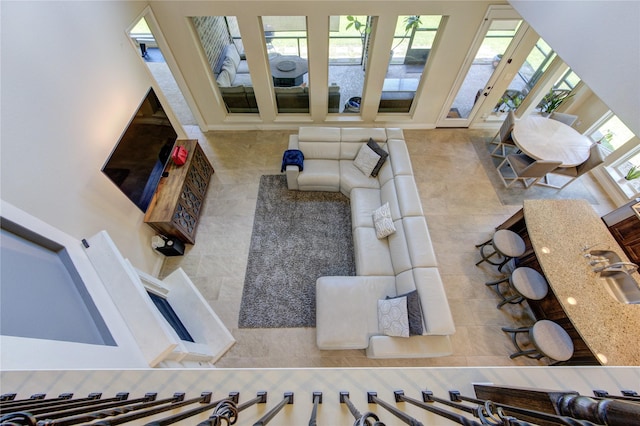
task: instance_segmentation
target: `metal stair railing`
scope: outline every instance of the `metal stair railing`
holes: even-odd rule
[[[621,396],[609,395],[606,391],[594,390],[595,397],[582,395],[573,391],[558,391],[474,384],[475,397],[462,395],[459,391],[451,390],[447,398],[438,397],[428,390],[420,390],[421,400],[406,396],[403,390],[393,390],[394,401],[390,402],[378,397],[377,392],[370,391],[366,394],[368,406],[381,407],[380,411],[359,411],[350,399],[348,391],[339,391],[339,403],[345,405],[354,419],[353,426],[384,426],[381,416],[389,413],[405,424],[417,426],[441,423],[432,420],[434,415],[458,424],[472,426],[523,426],[532,425],[553,426],[557,425],[580,426],[596,425],[628,426],[640,424],[640,404],[638,392],[623,389]],[[101,399],[102,393],[92,393],[88,397],[74,399],[71,393],[62,394],[56,398],[46,399],[46,394],[36,394],[27,399],[16,400],[17,394],[0,394],[0,426],[27,425],[37,426],[87,424],[94,426],[116,425],[133,422],[153,426],[165,426],[179,422],[201,426],[228,426],[238,423],[241,413],[255,405],[267,403],[267,391],[261,391],[252,399],[240,404],[240,392],[230,392],[227,397],[212,402],[213,392],[203,392],[198,397],[185,399],[185,393],[174,393],[171,397],[157,399],[157,393],[147,393],[143,397],[129,400],[129,394],[123,391],[112,398]],[[252,425],[263,426],[275,419],[284,407],[294,403],[294,392],[285,392],[282,400]],[[325,406],[322,392],[314,391],[311,396],[312,406],[308,426],[317,426],[318,411]],[[405,402],[426,411],[424,418],[413,411],[411,415],[404,407]],[[285,426],[283,419],[273,422]],[[212,413],[203,421],[206,411]],[[258,411],[252,411],[246,415],[255,415]]]

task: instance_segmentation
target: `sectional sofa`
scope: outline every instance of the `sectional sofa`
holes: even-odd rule
[[[290,190],[311,191],[339,191],[350,198],[356,276],[336,276],[318,277],[316,284],[316,316],[317,346],[324,350],[365,349],[369,358],[414,358],[444,356],[452,353],[450,336],[456,331],[438,268],[402,129],[371,128],[301,127],[298,134],[291,135],[288,149],[302,151],[304,158],[302,170],[296,165],[286,166],[287,185]],[[387,308],[392,304],[394,314],[397,307],[387,297],[406,297],[407,313],[410,333],[407,338],[406,323],[400,324],[400,333],[395,322],[389,328]],[[370,151],[363,146],[374,146],[378,152],[388,153],[380,168],[375,177],[370,176],[368,167],[362,170],[362,153]],[[383,208],[387,203],[390,219],[378,220],[387,209]],[[392,233],[387,236],[378,234],[381,229]],[[396,231],[388,230],[390,221]],[[400,320],[405,321],[402,312]],[[375,222],[384,224],[377,227]]]

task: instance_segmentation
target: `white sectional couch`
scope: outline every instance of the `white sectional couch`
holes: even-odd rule
[[[303,172],[296,166],[286,166],[287,183],[290,190],[311,191],[339,191],[350,198],[356,276],[320,277],[316,283],[316,315],[317,345],[322,350],[365,349],[369,358],[411,358],[444,356],[452,353],[450,338],[455,329],[445,292],[437,267],[436,257],[431,242],[402,129],[365,128],[302,127],[297,135],[291,135],[288,149],[303,151],[304,159]],[[381,331],[378,324],[378,300],[405,294],[414,290],[418,292],[423,318],[423,333],[407,337],[389,337]],[[353,163],[360,149],[372,137],[389,155],[376,177],[367,176]],[[373,211],[388,202],[396,232],[383,239],[377,239],[372,216]]]

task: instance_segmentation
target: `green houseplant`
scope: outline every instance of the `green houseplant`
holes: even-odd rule
[[[639,168],[635,165],[630,168],[625,176],[625,179],[629,181],[640,177],[640,168]]]
[[[538,106],[543,115],[549,115],[554,111],[567,99],[573,96],[569,91],[565,90],[555,90],[552,88],[542,99]]]

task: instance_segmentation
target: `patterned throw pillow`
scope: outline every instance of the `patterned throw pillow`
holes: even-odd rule
[[[363,144],[356,157],[354,160],[354,164],[365,176],[370,177],[373,170],[376,166],[380,158],[380,156],[370,148],[367,144]]]
[[[389,236],[396,232],[396,229],[392,220],[390,210],[389,204],[388,202],[373,212],[373,220],[376,232],[377,239],[382,239]]]
[[[408,318],[410,335],[423,335],[423,320],[422,309],[419,297],[417,290],[413,290],[413,291],[400,295],[392,297],[388,296],[387,295],[387,299],[393,299],[397,298],[406,297],[407,301]]]
[[[393,299],[378,300],[378,324],[380,332],[388,336],[405,337],[409,337],[409,329],[407,307],[407,297],[401,297]]]

